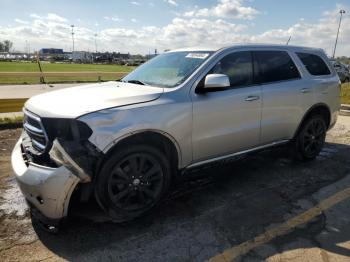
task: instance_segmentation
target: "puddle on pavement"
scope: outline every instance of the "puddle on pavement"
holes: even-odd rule
[[[0,206],[0,215],[14,215],[20,217],[24,217],[26,214],[28,210],[25,200],[14,178],[7,180],[7,188],[1,192],[0,199],[1,199]]]

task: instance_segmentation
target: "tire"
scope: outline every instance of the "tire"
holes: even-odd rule
[[[301,160],[306,161],[312,160],[316,158],[319,154],[324,146],[326,134],[327,129],[325,119],[320,115],[315,114],[307,118],[303,124],[295,140],[295,149],[296,157]]]
[[[164,196],[167,192],[169,188],[171,180],[171,171],[169,162],[161,151],[149,145],[132,145],[128,147],[123,147],[114,154],[110,156],[103,166],[96,180],[95,194],[98,202],[108,215],[112,218],[114,222],[120,223],[132,220],[144,214],[153,208]]]

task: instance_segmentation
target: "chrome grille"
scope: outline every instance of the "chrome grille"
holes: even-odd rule
[[[27,133],[31,140],[32,146],[38,153],[42,153],[44,152],[46,148],[48,143],[48,139],[45,130],[41,121],[40,117],[39,117],[25,109],[23,110],[24,114],[24,118],[23,127]]]

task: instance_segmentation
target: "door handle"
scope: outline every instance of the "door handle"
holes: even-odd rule
[[[259,99],[261,97],[257,96],[249,96],[247,97],[246,97],[245,101],[254,101]]]
[[[301,93],[309,93],[310,91],[310,89],[308,88],[302,88],[301,91]]]

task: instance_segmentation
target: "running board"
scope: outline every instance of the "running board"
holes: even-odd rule
[[[238,157],[252,152],[257,151],[271,147],[272,147],[284,144],[289,142],[291,140],[282,140],[280,141],[279,141],[271,143],[257,147],[238,152],[229,154],[227,155],[217,157],[210,159],[209,159],[192,164],[185,168],[185,170],[187,170],[200,167],[201,166],[206,165],[211,163],[216,162],[224,161],[229,159]]]

